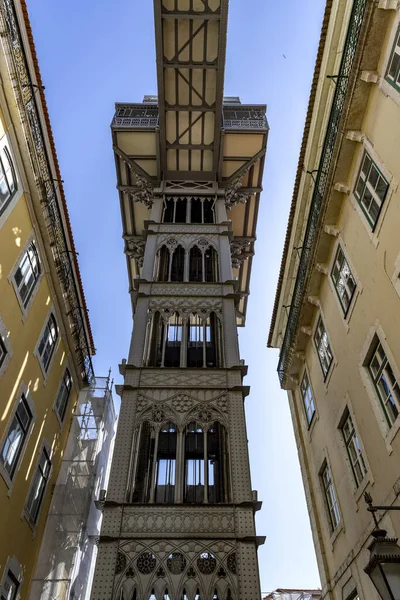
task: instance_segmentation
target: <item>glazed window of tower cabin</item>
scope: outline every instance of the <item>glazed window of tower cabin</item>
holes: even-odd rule
[[[345,256],[341,247],[339,245],[337,251],[331,274],[331,277],[339,299],[345,317],[346,317],[356,289],[356,283],[352,274]]]
[[[0,152],[0,215],[3,213],[13,197],[17,189],[17,183],[14,166],[8,149],[5,146]]]
[[[397,30],[395,39],[390,57],[388,64],[386,73],[385,78],[397,91],[400,91],[400,25]]]
[[[388,424],[391,428],[400,411],[400,388],[392,367],[389,362],[385,352],[379,340],[368,364],[369,372],[374,384],[375,389]]]
[[[367,152],[364,152],[359,173],[357,179],[354,192],[355,197],[373,232],[379,217],[382,206],[386,197],[389,185],[387,181],[383,176],[379,169]]]
[[[325,380],[327,376],[333,361],[333,356],[328,337],[321,315],[318,320],[317,326],[314,335],[314,341],[318,356],[322,371]]]

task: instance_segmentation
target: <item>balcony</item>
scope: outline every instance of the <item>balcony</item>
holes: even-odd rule
[[[251,105],[247,106],[241,105],[234,106],[229,103],[229,105],[224,105],[223,110],[223,127],[225,130],[248,131],[267,131],[269,128],[266,116],[266,105]]]
[[[117,104],[115,114],[111,126],[116,128],[139,129],[153,129],[159,127],[159,116],[157,104]]]
[[[266,105],[252,105],[246,106],[240,105],[239,100],[234,97],[224,99],[223,116],[223,127],[225,130],[240,131],[266,131],[269,129],[266,117]],[[115,114],[112,123],[112,127],[116,128],[139,129],[153,129],[159,127],[159,115],[156,96],[151,97],[147,96],[143,104],[117,104]]]

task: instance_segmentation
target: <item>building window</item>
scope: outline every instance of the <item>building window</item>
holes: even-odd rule
[[[333,360],[333,356],[330,345],[327,333],[321,317],[320,315],[318,322],[316,330],[314,336],[314,341],[318,355],[321,367],[325,378],[326,378]]]
[[[191,214],[190,223],[214,223],[214,200],[207,198],[190,198],[190,216]]]
[[[335,530],[340,522],[341,518],[338,502],[329,465],[325,464],[321,475],[322,479],[324,493],[325,497],[330,520],[332,530]]]
[[[374,230],[384,201],[386,196],[389,185],[368,153],[366,151],[363,157],[359,174],[357,180],[354,193],[357,200],[373,231]]]
[[[226,432],[224,426],[217,422],[210,424],[208,430],[194,420],[185,427],[184,490],[184,503],[201,503],[205,501],[211,503],[223,503],[229,501],[228,484],[228,475],[229,471]]]
[[[162,219],[164,223],[192,223],[197,224],[214,223],[215,217],[214,206],[215,202],[213,198],[201,197],[176,197],[172,198],[168,198],[164,200],[163,218]]]
[[[306,370],[301,383],[301,394],[306,415],[308,425],[310,425],[313,419],[315,412],[315,404],[310,383],[308,377]]]
[[[164,245],[159,251],[157,261],[158,264],[157,269],[157,281],[168,282],[181,282],[184,280],[185,252],[183,247],[179,245],[174,249],[170,249]]]
[[[383,348],[379,340],[377,346],[368,365],[369,371],[389,426],[391,427],[399,414],[400,408],[400,390],[399,385]]]
[[[10,153],[6,147],[3,147],[0,153],[0,215],[2,214],[11,200],[15,193],[17,188],[17,182],[14,168]]]
[[[72,386],[72,378],[69,370],[66,369],[63,377],[57,397],[55,404],[55,409],[59,418],[61,422],[64,420],[68,400]]]
[[[359,486],[367,472],[362,450],[360,444],[351,415],[348,412],[347,415],[342,426],[342,432],[348,455],[357,487]]]
[[[37,468],[33,479],[26,506],[26,510],[32,523],[36,523],[37,521],[41,505],[50,473],[51,467],[51,461],[47,450],[43,446],[42,450]]]
[[[166,320],[162,318],[161,314],[157,311],[154,315],[151,322],[149,331],[150,341],[150,345],[148,362],[148,366],[163,367],[180,367],[181,363],[180,357],[181,355],[181,348],[183,325],[182,319],[176,311]]]
[[[163,222],[168,223],[186,223],[187,219],[187,202],[186,198],[174,197],[176,198],[169,198],[164,201]]]
[[[55,350],[56,344],[58,337],[58,330],[54,315],[51,313],[44,330],[38,346],[38,351],[40,358],[41,363],[45,372],[47,372],[53,355]]]
[[[217,367],[222,365],[222,358],[221,354],[222,340],[220,322],[215,313],[211,313],[207,318],[203,318],[196,314],[190,314],[188,325],[187,362],[187,367]]]
[[[40,265],[37,250],[34,242],[31,242],[21,258],[14,275],[15,286],[23,307],[26,308],[40,276]]]
[[[216,282],[219,280],[218,271],[218,255],[214,248],[210,246],[201,250],[197,246],[193,246],[190,251],[189,256],[189,282]]]
[[[7,352],[7,350],[3,340],[0,333],[0,369],[3,364],[6,358]]]
[[[185,466],[184,489],[184,502],[191,503],[202,503],[204,500],[205,471],[204,460],[204,434],[202,425],[196,422],[192,422],[186,426],[185,433]]]
[[[166,422],[158,428],[145,421],[137,429],[135,480],[132,501],[140,503],[154,503],[169,504],[174,503],[176,494],[176,473],[184,473],[184,479],[178,478],[180,485],[177,497],[183,497],[184,503],[223,503],[229,501],[229,467],[227,434],[224,426],[218,422],[210,423],[207,428],[194,421],[188,424],[183,432],[178,433],[178,427],[173,422]]]
[[[1,594],[1,600],[16,600],[19,592],[20,584],[18,580],[15,576],[11,570],[8,570],[4,577]]]
[[[400,92],[400,26],[397,31],[391,54],[388,65],[385,77],[388,82],[396,89]]]
[[[192,368],[201,367],[218,367],[222,365],[222,337],[221,326],[219,318],[213,312],[207,317],[191,314],[185,323],[180,315],[176,312],[167,318],[157,311],[149,322],[145,354],[147,366],[160,367],[176,367],[187,366]]]
[[[168,422],[161,427],[158,437],[156,464],[155,495],[155,503],[170,504],[174,502],[175,488],[176,455],[177,441],[177,429],[174,423]]]
[[[331,277],[334,285],[345,317],[346,317],[350,305],[356,289],[356,283],[342,249],[339,245],[337,251],[331,274]]]
[[[33,417],[28,403],[24,394],[22,394],[2,448],[1,453],[1,463],[11,479],[13,478],[20,457],[29,432],[30,427]]]

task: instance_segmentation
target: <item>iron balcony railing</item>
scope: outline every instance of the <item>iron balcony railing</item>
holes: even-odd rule
[[[157,105],[149,102],[157,101],[155,96],[153,97],[145,97],[147,103],[139,104],[117,104],[115,114],[113,118],[111,126],[116,128],[139,129],[144,129],[155,128],[159,126],[159,111]],[[266,106],[233,106],[229,105],[223,107],[223,127],[227,130],[268,130],[268,123],[266,117]]]
[[[268,130],[268,123],[266,117],[266,106],[246,106],[240,105],[236,107],[231,105],[223,107],[223,128],[226,130]]]
[[[64,297],[65,311],[68,317],[75,345],[75,349],[83,383],[90,383],[94,376],[90,353],[90,348],[85,327],[85,319],[73,267],[71,253],[67,240],[61,212],[57,197],[56,187],[60,184],[54,179],[46,146],[35,95],[37,89],[30,76],[20,30],[16,14],[13,0],[0,0],[0,8],[3,21],[3,27],[2,36],[7,38],[17,83],[15,90],[19,109],[25,132],[28,147],[40,197],[55,264]]]
[[[116,111],[112,123],[112,127],[121,128],[137,129],[146,128],[155,128],[159,126],[159,113],[157,105],[141,104],[123,104],[125,105],[116,104]]]
[[[364,17],[367,0],[354,0],[345,42],[339,73],[336,78],[336,85],[328,124],[314,188],[299,264],[283,342],[281,349],[278,366],[278,374],[282,386],[286,383],[287,371],[293,351],[293,345],[298,327],[300,314],[311,263],[315,248],[324,206],[327,201],[328,183],[334,148],[338,138],[340,121],[342,116],[349,84],[349,78],[352,70]]]

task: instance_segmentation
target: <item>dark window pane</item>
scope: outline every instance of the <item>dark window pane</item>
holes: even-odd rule
[[[202,202],[200,198],[192,198],[191,201],[191,223],[202,223]]]
[[[175,223],[185,223],[186,221],[186,208],[187,204],[186,199],[179,199],[176,201],[175,218]]]

